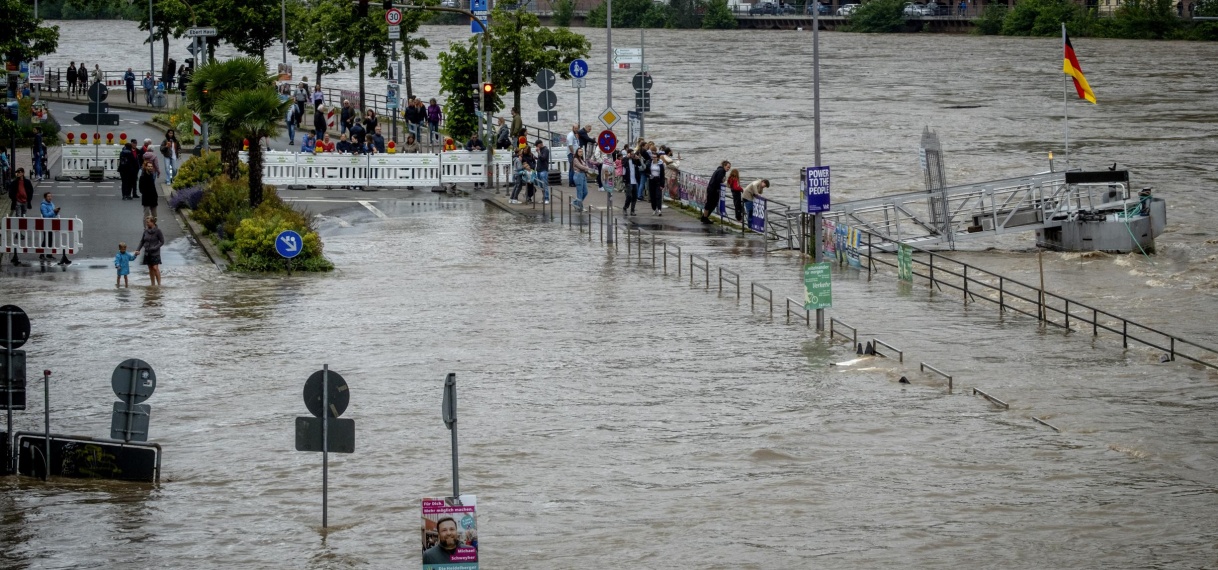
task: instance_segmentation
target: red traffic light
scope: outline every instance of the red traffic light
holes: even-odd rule
[[[488,82],[483,84],[482,89],[483,93],[488,95],[493,94],[494,90],[493,84]]]

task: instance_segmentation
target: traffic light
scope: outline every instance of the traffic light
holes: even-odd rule
[[[495,89],[493,83],[487,82],[482,84],[481,89],[482,110],[489,112],[493,112],[494,95]]]
[[[383,0],[382,4],[383,8],[383,9],[388,10],[392,9],[393,5],[393,0]]]
[[[367,17],[369,10],[369,0],[359,0],[356,10],[356,17],[360,18]]]
[[[192,72],[193,72],[195,65],[195,58],[185,58],[184,62],[187,68]]]

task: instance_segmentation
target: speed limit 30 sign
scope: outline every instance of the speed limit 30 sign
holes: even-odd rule
[[[395,26],[400,24],[402,20],[402,11],[396,8],[391,8],[385,11],[385,20],[388,25]]]

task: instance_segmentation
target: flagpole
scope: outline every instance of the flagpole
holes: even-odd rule
[[[1064,72],[1062,76],[1063,84],[1063,106],[1064,128],[1064,138],[1066,170],[1069,170],[1069,147],[1068,124],[1068,88],[1066,80],[1066,75]],[[1062,24],[1062,45],[1063,59],[1065,59],[1066,39],[1066,28],[1064,22]]]

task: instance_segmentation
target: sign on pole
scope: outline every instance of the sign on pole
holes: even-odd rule
[[[484,29],[488,24],[485,15],[479,15],[477,19],[471,18],[471,34],[479,34],[483,33]]]
[[[389,26],[397,26],[401,24],[402,18],[402,13],[400,9],[396,8],[391,8],[387,10],[386,9],[384,17],[386,22]]]
[[[186,31],[186,37],[190,38],[199,37],[213,37],[218,35],[216,28],[212,27],[206,27],[202,28],[191,28]]]
[[[766,222],[767,202],[765,198],[760,196],[755,196],[752,202],[752,208],[747,222],[750,229],[755,232],[764,234],[766,230]]]
[[[569,64],[569,72],[572,77],[577,78],[583,78],[587,75],[589,67],[586,61],[581,59],[576,59]]]
[[[620,120],[620,116],[611,108],[608,108],[599,115],[600,121],[605,125],[606,129],[610,129]]]
[[[806,264],[804,271],[804,280],[806,292],[805,305],[805,310],[818,310],[832,307],[831,268],[832,263],[826,262]]]
[[[610,130],[604,130],[597,136],[597,143],[600,150],[607,155],[613,153],[617,146],[617,136]]]
[[[44,61],[41,60],[31,61],[29,66],[28,79],[31,84],[41,84],[45,83],[45,66]]]
[[[577,89],[581,89],[586,87],[586,78],[582,77],[572,78],[572,87]]]
[[[276,236],[275,245],[277,253],[282,257],[289,259],[293,258],[300,254],[303,249],[303,239],[297,232],[290,230],[285,230]]]
[[[462,495],[458,497],[432,498],[422,498],[422,570],[439,570],[445,568],[459,568],[463,570],[478,570],[478,535],[476,519],[476,495]]]
[[[806,198],[802,211],[809,213],[826,212],[830,211],[830,167],[825,165],[820,167],[807,167],[803,184],[803,188]]]
[[[909,282],[913,282],[912,271],[913,266],[912,257],[912,247],[901,242],[898,246],[897,254],[898,276],[899,280]]]
[[[629,64],[635,63],[642,64],[642,48],[614,48],[613,63],[618,64],[624,63]]]
[[[400,31],[400,25],[391,25],[387,27],[388,33],[388,40],[399,40],[401,36]]]

